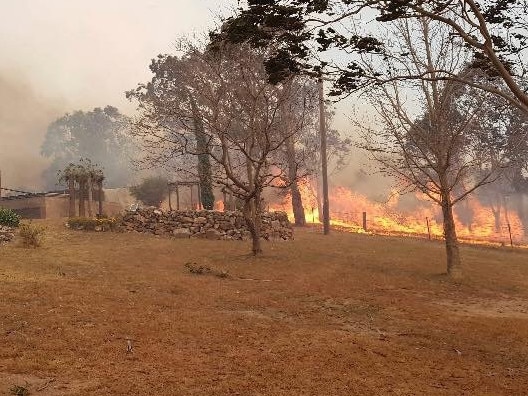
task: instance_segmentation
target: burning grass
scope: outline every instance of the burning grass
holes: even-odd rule
[[[417,194],[413,197],[403,196],[393,192],[385,202],[376,202],[363,195],[344,187],[334,187],[330,192],[331,224],[344,231],[364,233],[364,212],[366,216],[366,226],[367,232],[383,235],[413,236],[439,239],[443,237],[442,217],[440,207],[436,205],[423,194]],[[504,206],[495,209],[495,213],[491,208],[484,205],[473,195],[455,206],[454,216],[458,236],[462,242],[477,244],[506,245],[528,247],[528,233],[518,215],[512,210]],[[299,183],[307,223],[319,224],[320,220],[317,207],[316,190],[308,181],[304,180]],[[285,211],[292,221],[291,196],[285,196],[280,204],[271,205],[272,209]],[[400,203],[403,198],[410,202]]]
[[[62,395],[136,395],[155,394],[214,395],[289,395],[484,394],[489,395],[524,394],[528,386],[528,251],[505,248],[461,247],[468,278],[459,284],[450,283],[443,274],[445,267],[444,247],[441,242],[335,232],[326,238],[311,228],[298,231],[294,241],[266,243],[264,256],[255,258],[247,255],[248,245],[237,241],[174,240],[139,234],[77,233],[57,224],[49,224],[46,244],[38,250],[26,250],[14,243],[0,248],[0,393],[7,393],[16,386],[27,388],[31,394]],[[231,275],[226,278],[198,276],[190,271],[186,263]]]

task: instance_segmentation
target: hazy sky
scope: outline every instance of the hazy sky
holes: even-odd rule
[[[202,34],[218,22],[217,14],[230,15],[237,4],[237,0],[0,0],[1,9],[0,24],[0,168],[4,187],[20,188],[30,191],[42,189],[41,171],[47,167],[48,161],[40,156],[40,148],[48,125],[57,118],[68,112],[112,105],[129,114],[134,113],[134,105],[128,102],[123,93],[150,79],[149,63],[151,59],[162,53],[173,52],[175,40],[183,35]],[[335,126],[345,133],[350,125],[345,114],[349,113],[348,104],[342,103],[336,115]]]
[[[123,92],[133,87],[148,76],[148,64],[157,54],[171,51],[176,37],[180,35],[203,32],[214,24],[215,15],[219,9],[227,10],[235,5],[236,1],[206,0],[19,0],[14,1],[0,0],[2,12],[0,27],[0,71],[15,72],[33,87],[36,92],[52,99],[64,101],[72,108],[87,107],[109,104],[122,108],[127,105]]]
[[[134,110],[124,96],[125,91],[148,79],[150,60],[158,54],[173,51],[175,39],[182,35],[202,33],[215,24],[215,15],[220,12],[227,13],[236,6],[236,0],[18,0],[0,0],[0,165],[4,187],[25,188],[32,191],[41,187],[40,175],[47,162],[40,156],[40,147],[48,124],[65,113],[78,109],[89,110],[97,106],[113,105],[128,113]]]

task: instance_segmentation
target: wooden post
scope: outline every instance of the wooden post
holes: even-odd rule
[[[180,205],[179,192],[179,186],[176,182],[176,199],[177,211],[181,210],[180,209]]]
[[[367,212],[363,212],[362,214],[363,226],[364,231],[367,231]]]
[[[429,221],[428,217],[426,217],[426,221],[428,233],[428,239],[431,240],[431,234]]]
[[[201,200],[201,192],[200,183],[197,183],[198,195],[198,210],[202,210],[203,208]]]
[[[92,211],[93,191],[93,182],[91,177],[88,177],[87,181],[88,195],[87,203],[88,217],[91,218],[92,218]]]
[[[101,179],[97,181],[99,193],[98,196],[98,208],[99,216],[102,216],[103,214],[103,193],[104,195],[103,188],[103,179]]]
[[[190,206],[191,210],[194,210],[193,201],[193,187],[191,183],[190,188]]]
[[[85,191],[86,183],[84,180],[80,180],[82,181],[79,181],[79,217],[84,217],[86,216],[85,209]]]
[[[321,146],[320,147],[322,179],[323,199],[323,231],[324,235],[329,234],[330,230],[329,198],[328,187],[327,157],[327,148],[326,125],[325,116],[324,93],[323,80],[322,75],[318,78],[319,96],[319,121]]]
[[[507,225],[509,233],[510,242],[510,246],[513,247],[513,243],[511,229],[510,223],[508,221]]]
[[[171,186],[169,182],[167,186],[168,188],[168,198],[169,210],[172,211],[171,194]]]
[[[76,212],[75,201],[75,182],[71,176],[68,180],[69,200],[69,217],[75,217]]]

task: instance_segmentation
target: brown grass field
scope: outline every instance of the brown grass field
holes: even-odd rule
[[[443,244],[425,240],[338,233],[325,237],[310,229],[296,231],[296,241],[265,243],[263,257],[248,257],[249,246],[245,242],[168,239],[138,234],[73,232],[64,228],[61,224],[49,222],[44,247],[28,250],[15,242],[0,248],[0,394],[14,394],[14,384],[27,389],[33,395],[528,395],[528,251],[470,246],[461,248],[468,278],[457,285],[446,279]],[[230,277],[190,273],[185,263],[229,272]],[[133,352],[126,353],[129,339]]]

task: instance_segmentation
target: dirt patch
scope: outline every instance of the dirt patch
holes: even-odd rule
[[[470,247],[461,248],[467,279],[455,284],[446,279],[443,246],[437,242],[336,233],[324,237],[311,230],[296,230],[296,240],[264,244],[265,255],[256,258],[249,255],[249,243],[237,241],[207,241],[188,239],[173,239],[133,233],[91,233],[66,230],[61,223],[47,223],[47,238],[42,249],[24,249],[14,244],[0,246],[0,395],[15,385],[26,386],[35,395],[292,395],[524,395],[528,386],[528,322],[525,314],[528,298],[528,252]],[[228,279],[214,275],[226,271]]]
[[[11,395],[24,394],[25,389],[28,395],[64,396],[82,394],[88,392],[92,389],[97,388],[97,381],[93,380],[63,380],[53,377],[42,378],[29,374],[12,374],[0,372],[0,394],[5,395]]]
[[[462,303],[454,301],[448,301],[439,303],[441,306],[445,307],[454,314],[469,316],[478,316],[494,318],[528,319],[528,299],[502,299],[499,297],[495,299],[476,299]]]

